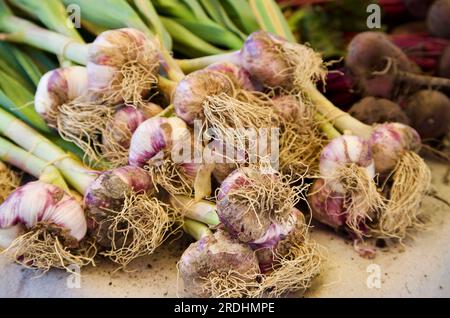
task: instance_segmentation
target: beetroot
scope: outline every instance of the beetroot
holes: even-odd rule
[[[431,37],[425,34],[397,34],[390,36],[390,40],[397,46],[414,62],[423,70],[428,72],[429,71],[433,72],[438,68],[439,60],[447,46],[450,44],[450,40]]]
[[[406,108],[406,112],[410,118],[412,127],[415,128],[423,139],[440,138],[448,132],[450,120],[450,102],[446,95],[439,92],[430,90],[421,90],[411,96],[408,100]]]
[[[441,57],[439,65],[438,75],[445,78],[450,78],[450,45],[448,45],[445,50]]]
[[[393,28],[390,34],[393,35],[424,35],[428,34],[428,29],[425,21],[414,21],[402,24]]]
[[[418,74],[419,70],[418,66],[410,60],[398,47],[394,45],[384,33],[378,32],[364,32],[357,35],[350,43],[348,49],[348,54],[346,58],[346,65],[354,81],[365,96],[373,96],[393,99],[413,90],[417,90],[423,87],[431,87],[445,90],[450,88],[450,80]]]
[[[404,3],[408,11],[413,17],[420,18],[425,18],[427,14],[429,8],[432,4],[434,0],[403,0]]]
[[[376,123],[395,122],[399,122],[404,124],[409,125],[409,119],[408,117],[398,104],[395,103],[386,99],[371,97],[365,97],[357,103],[353,105],[349,112],[352,116],[367,124],[371,125]]]
[[[450,29],[449,25],[450,17],[450,0],[436,0],[433,4],[428,12],[427,19],[427,23],[430,33],[438,37],[450,38]]]

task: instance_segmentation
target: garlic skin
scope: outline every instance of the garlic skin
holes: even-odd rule
[[[254,211],[256,207],[251,206],[251,198],[244,198],[240,195],[234,196],[235,191],[250,187],[245,190],[252,191],[253,185],[259,186],[258,184],[262,177],[276,181],[280,177],[270,170],[266,171],[262,171],[248,167],[237,169],[226,178],[222,183],[216,195],[217,203],[217,213],[221,222],[230,234],[243,242],[260,246],[267,247],[267,244],[274,246],[288,230],[284,224],[289,217],[283,217],[283,221],[275,221],[275,217],[271,213],[276,209],[281,207],[279,205],[284,203],[276,199],[272,201],[270,207],[266,204],[264,208],[268,211]],[[267,189],[259,188],[259,192],[267,191],[267,193],[259,194],[260,201],[273,194]],[[288,193],[288,188],[285,192]]]
[[[156,162],[165,158],[167,154],[175,155],[176,154],[171,152],[181,148],[187,141],[190,148],[190,133],[184,121],[176,117],[167,118],[159,117],[157,118],[151,118],[142,123],[133,134],[130,145],[129,164],[132,166],[143,167],[151,161]]]
[[[316,179],[310,188],[308,198],[308,202],[312,212],[312,217],[321,223],[326,224],[336,230],[345,226],[346,219],[346,215],[344,207],[344,196],[332,191],[327,185],[323,179]]]
[[[110,248],[112,244],[110,234],[109,223],[105,221],[111,212],[122,210],[125,197],[131,193],[151,193],[155,189],[151,179],[147,172],[139,167],[125,166],[102,173],[90,186],[86,192],[84,199],[84,203],[86,208],[88,219],[88,228],[90,235],[96,237],[98,244],[103,247]]]
[[[233,83],[235,87],[249,91],[254,91],[259,90],[253,82],[248,71],[241,67],[229,62],[223,62],[221,63],[216,63],[209,66],[205,69],[218,72],[228,76]]]
[[[298,118],[300,112],[300,108],[299,103],[296,97],[291,95],[286,95],[284,96],[277,96],[272,99],[273,103],[276,113],[282,117],[285,121],[290,122],[295,122]]]
[[[395,167],[403,154],[408,151],[419,152],[421,145],[421,139],[416,130],[406,125],[398,123],[385,123],[387,124],[376,125],[369,140],[369,144],[372,149],[375,164],[376,172],[385,175],[391,172]]]
[[[21,235],[22,235],[23,231],[22,226],[20,225],[16,225],[5,229],[0,229],[0,253],[2,249],[3,250],[7,249],[13,242],[13,241]]]
[[[110,123],[106,128],[107,133],[103,135],[103,137],[107,136],[107,140],[103,139],[103,144],[107,146],[109,142],[113,142],[121,146],[126,149],[128,149],[130,145],[132,135],[139,125],[144,122],[147,118],[141,110],[131,106],[126,106],[116,111]],[[108,140],[111,138],[113,140]]]
[[[281,45],[286,42],[283,38],[264,31],[258,31],[253,33],[247,38],[241,51],[241,58],[243,67],[249,71],[252,75],[266,85],[272,87],[292,87],[291,74],[287,71],[290,67],[288,63],[280,56],[280,52],[277,51],[275,44]]]
[[[78,241],[82,240],[86,234],[87,230],[87,225],[83,210],[80,204],[72,197],[56,186],[38,181],[31,182],[19,188],[11,194],[5,202],[0,207],[0,229],[4,229],[12,227],[18,224],[24,225],[27,229],[31,229],[39,223],[44,223],[58,226],[69,231],[69,234]]]
[[[290,42],[283,38],[263,30],[252,33],[246,40],[243,47],[240,52],[241,65],[250,73],[252,77],[260,82],[265,86],[273,88],[282,88],[288,91],[307,88],[318,81],[324,81],[327,73],[327,71],[320,54],[316,52],[308,46]]]
[[[109,209],[113,209],[118,205],[120,205],[126,192],[132,191],[138,193],[152,191],[154,187],[150,177],[146,171],[138,167],[126,166],[104,172],[91,184],[86,192],[84,199],[85,204],[88,210],[94,208]]]
[[[359,167],[363,168],[371,179],[375,177],[375,164],[372,156],[372,152],[368,142],[357,136],[344,135],[334,139],[322,150],[319,167],[322,178],[323,177],[327,180],[327,184],[331,189],[333,191],[340,193],[346,193],[343,185],[339,183],[340,169],[350,164],[355,164]]]
[[[106,97],[111,104],[118,104],[122,102],[128,103],[132,103],[132,96],[121,96],[118,92],[124,87],[122,82],[126,76],[126,71],[123,71],[123,67],[134,64],[139,64],[139,72],[146,74],[155,76],[159,70],[159,52],[156,46],[146,34],[136,29],[130,28],[123,28],[121,29],[111,30],[101,33],[89,47],[87,67],[88,75],[88,86],[90,91],[98,94],[102,97]],[[141,91],[137,93],[142,96],[146,95],[150,89],[150,82],[156,81],[153,79],[148,83],[149,87],[140,87]]]
[[[56,116],[60,106],[86,94],[88,90],[88,73],[86,67],[76,66],[60,68],[48,72],[40,79],[35,96],[35,110],[49,125],[56,126]]]
[[[257,259],[251,248],[247,245],[239,242],[231,237],[223,230],[218,230],[212,235],[207,236],[192,244],[187,248],[181,257],[178,266],[180,274],[184,282],[185,289],[191,297],[224,297],[224,295],[214,295],[211,291],[205,290],[204,286],[213,278],[208,275],[218,275],[222,274],[226,276],[228,273],[233,272],[243,286],[240,288],[236,287],[236,290],[241,293],[240,297],[245,297],[247,291],[246,284],[249,286],[256,284],[256,276],[260,273]],[[232,290],[227,292],[233,292]]]
[[[235,88],[231,79],[222,73],[206,69],[203,69],[189,74],[182,80],[178,84],[175,90],[173,98],[173,103],[177,116],[184,120],[189,125],[193,125],[195,119],[201,120],[204,119],[203,104],[207,97],[217,95],[222,93],[233,96]]]

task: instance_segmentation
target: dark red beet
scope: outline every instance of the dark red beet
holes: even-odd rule
[[[439,92],[430,90],[421,90],[410,97],[406,106],[406,113],[410,118],[412,127],[415,128],[422,138],[423,139],[440,138],[448,132],[450,120],[450,101],[447,96]]]
[[[392,35],[407,35],[405,34],[412,35],[417,35],[428,34],[428,29],[425,21],[414,21],[413,22],[409,22],[395,27],[390,33]]]
[[[410,60],[398,47],[394,45],[384,33],[378,32],[365,32],[359,34],[350,42],[346,59],[346,65],[349,70],[354,82],[365,96],[372,96],[390,99],[397,98],[425,87],[446,90],[450,90],[450,80],[442,78],[419,74],[419,69],[417,65]]]
[[[432,4],[434,0],[403,0],[404,3],[408,11],[413,17],[420,18],[425,18],[427,14],[429,8]]]
[[[428,12],[427,19],[427,23],[430,33],[436,36],[446,38],[450,38],[450,28],[449,24],[450,18],[450,0],[436,0],[433,4]]]
[[[450,44],[445,50],[441,57],[439,65],[438,75],[445,78],[450,78]]]
[[[414,62],[423,70],[429,72],[435,72],[438,67],[439,61],[446,47],[450,44],[450,40],[431,37],[425,34],[396,34],[390,36],[390,40],[397,46]]]
[[[409,119],[408,117],[398,104],[386,99],[370,97],[365,97],[353,106],[349,111],[352,116],[367,124],[371,125],[377,123],[393,122],[397,122],[409,125]]]
[[[389,38],[384,33],[378,32],[363,32],[354,37],[348,47],[348,54],[346,58],[346,65],[358,86],[366,96],[373,96],[387,98],[392,98],[396,84],[396,75],[392,67],[388,69],[388,59],[396,64],[397,70],[409,72],[413,72],[418,71],[418,67],[412,62],[407,57],[400,49],[390,42]]]

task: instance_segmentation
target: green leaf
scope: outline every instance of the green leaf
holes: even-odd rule
[[[27,47],[23,47],[24,52],[31,58],[36,66],[40,70],[41,74],[45,74],[45,73],[58,67],[57,63],[46,53],[42,51],[29,46],[25,46]]]
[[[246,35],[237,27],[229,17],[227,13],[218,0],[200,0],[203,6],[211,17],[212,17],[214,21],[218,23],[240,37],[242,40],[246,40]]]
[[[188,29],[188,30],[204,40],[212,44],[223,46],[229,49],[240,49],[243,44],[243,40],[234,34],[223,28],[219,25],[214,22],[204,22],[192,20],[173,19],[178,23]]]
[[[226,11],[227,11],[228,15],[237,26],[247,34],[257,31],[259,28],[258,22],[256,21],[255,17],[252,13],[251,7],[249,5],[247,0],[223,0],[221,2]]]
[[[49,133],[51,130],[44,121],[34,109],[34,95],[23,86],[16,80],[4,72],[0,71],[0,105],[26,122],[41,132]]]
[[[176,17],[182,19],[195,19],[195,15],[189,8],[189,7],[179,1],[167,0],[152,0],[153,4],[158,12],[159,13],[171,17]]]
[[[165,17],[161,17],[162,22],[171,35],[174,41],[174,49],[178,52],[188,57],[196,57],[210,55],[214,55],[224,53],[224,51],[219,49],[198,37],[187,29],[173,20]]]
[[[151,36],[153,35],[151,31],[128,3],[126,0],[104,0],[100,1],[96,0],[95,1],[89,0],[62,0],[66,5],[73,4],[80,6],[82,14],[82,18],[98,26],[110,29],[117,29],[127,27],[135,28]]]
[[[190,8],[195,17],[195,20],[205,22],[210,22],[212,21],[208,16],[206,12],[205,12],[200,4],[197,0],[182,0],[186,5],[186,6]]]
[[[60,0],[47,0],[43,1],[29,0],[9,0],[9,2],[31,15],[36,17],[49,29],[67,36],[80,42],[84,42],[82,38],[68,17],[66,9]]]
[[[156,33],[160,41],[168,50],[172,50],[172,40],[170,35],[162,23],[153,5],[152,4],[151,0],[134,0],[134,3],[137,9],[148,23],[152,26]]]
[[[272,0],[249,0],[250,5],[255,16],[261,28],[267,31],[278,35],[283,37],[289,41],[296,42],[296,39],[291,31],[287,22],[276,2]]]

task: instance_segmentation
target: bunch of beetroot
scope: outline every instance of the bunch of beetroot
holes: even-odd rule
[[[349,109],[351,115],[368,124],[381,123],[393,121],[409,124],[418,131],[423,140],[439,146],[441,140],[448,134],[450,118],[450,102],[448,98],[450,91],[450,31],[448,24],[450,17],[450,0],[425,1],[388,0],[380,2],[386,16],[401,15],[406,17],[406,24],[386,26],[389,33],[377,32],[362,32],[351,38],[341,76],[329,76],[328,81],[332,94],[335,86],[342,88],[338,96],[334,101],[340,108]]]

